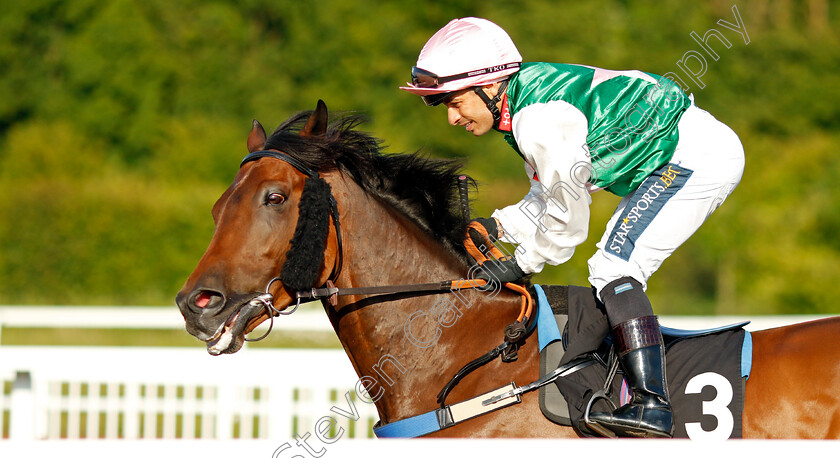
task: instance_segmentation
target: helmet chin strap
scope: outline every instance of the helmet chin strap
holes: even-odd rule
[[[501,118],[501,113],[497,105],[504,93],[508,84],[508,80],[503,80],[500,85],[497,94],[492,99],[486,94],[481,86],[476,86],[473,91],[482,99],[493,116],[494,122],[494,128],[498,128]]]

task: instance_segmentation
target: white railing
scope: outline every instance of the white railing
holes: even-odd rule
[[[121,329],[184,329],[184,321],[175,305],[169,307],[145,306],[0,306],[0,334],[3,328],[62,328]],[[720,316],[661,316],[660,320],[664,326],[687,329],[703,329],[743,321],[752,321],[746,328],[752,331],[821,318],[828,315],[735,316],[731,314]],[[318,303],[303,304],[293,315],[276,318],[274,322],[274,330],[315,331],[333,332],[328,319]],[[261,330],[268,325],[262,324]]]
[[[315,424],[331,423],[323,418],[332,417],[335,422],[327,436],[367,438],[377,417],[375,408],[356,395],[357,378],[343,350],[298,350],[246,348],[236,354],[210,357],[198,341],[195,348],[92,347],[0,345],[0,438],[43,439],[225,439],[238,438],[268,439],[282,443],[296,436],[318,435]],[[0,306],[0,328],[48,328],[183,329],[183,320],[175,307]],[[700,329],[751,319],[748,329],[755,330],[814,319],[820,316],[722,317],[661,317],[664,326],[687,329]],[[275,332],[288,331],[332,331],[329,321],[317,305],[307,305],[290,317],[275,318]]]
[[[234,438],[287,440],[295,436],[323,434],[314,427],[325,416],[336,420],[325,437],[368,437],[377,415],[374,407],[356,394],[357,378],[343,350],[290,350],[248,349],[237,354],[211,357],[202,348],[190,349],[115,347],[0,346],[0,431],[4,438],[21,439],[113,439],[184,438],[229,439]],[[330,421],[325,420],[319,429],[323,430]]]
[[[4,328],[77,328],[100,329],[175,329],[184,330],[185,322],[175,305],[169,307],[151,306],[0,306],[0,339]],[[333,332],[329,321],[319,303],[304,304],[292,315],[275,318],[273,330],[322,331]],[[261,328],[268,327],[264,323]]]

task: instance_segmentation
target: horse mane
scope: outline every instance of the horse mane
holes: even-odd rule
[[[467,226],[460,213],[458,178],[461,174],[462,162],[455,160],[432,159],[419,153],[407,154],[385,154],[381,140],[356,129],[365,119],[362,115],[352,114],[344,115],[330,123],[325,136],[300,136],[299,132],[311,115],[313,111],[303,111],[292,116],[275,129],[265,142],[265,148],[279,150],[303,162],[309,167],[320,172],[339,171],[350,176],[365,192],[382,200],[401,212],[465,262],[468,258],[462,243]]]

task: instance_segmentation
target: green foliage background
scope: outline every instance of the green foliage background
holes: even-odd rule
[[[0,6],[0,303],[97,304],[169,304],[207,245],[213,230],[209,209],[234,176],[254,117],[273,128],[296,110],[311,109],[321,97],[331,110],[363,112],[372,120],[364,127],[386,141],[391,152],[424,151],[436,157],[469,157],[467,172],[482,183],[474,209],[481,215],[519,200],[528,188],[520,160],[495,133],[477,139],[447,125],[444,110],[427,108],[415,97],[398,90],[426,39],[453,17],[482,16],[501,24],[511,35],[527,61],[566,62],[684,76],[676,64],[688,50],[702,51],[688,33],[718,29],[731,43],[730,49],[711,38],[720,60],[708,59],[703,88],[690,84],[698,105],[733,127],[743,140],[748,164],[741,185],[723,207],[652,278],[649,290],[658,313],[772,314],[777,313],[839,313],[840,306],[830,292],[840,281],[839,155],[840,95],[839,5],[832,1],[746,0],[683,2],[601,0],[588,2],[467,0],[442,2],[211,0],[13,0]],[[600,192],[594,198],[590,237],[571,262],[539,274],[539,282],[587,285],[586,263],[618,199]],[[716,23],[720,18],[734,24],[733,4],[745,22],[750,42]]]

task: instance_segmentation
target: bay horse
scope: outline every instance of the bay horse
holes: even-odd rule
[[[457,162],[430,159],[414,154],[384,154],[379,140],[357,130],[362,119],[350,115],[330,124],[326,107],[320,100],[315,111],[299,113],[280,125],[270,137],[256,120],[246,142],[249,153],[232,183],[211,209],[216,228],[207,250],[175,299],[191,334],[206,343],[211,354],[238,352],[247,334],[263,321],[296,308],[296,292],[327,284],[342,289],[466,278],[470,266],[462,244],[466,225],[458,211]],[[399,292],[390,294],[333,296],[322,303],[337,335],[385,424],[437,409],[437,393],[461,367],[501,343],[505,326],[517,319],[521,306],[518,294],[504,289],[491,294],[474,289],[460,291],[457,301],[450,294]],[[840,334],[840,316],[753,333],[753,368],[746,387],[742,434],[744,438],[840,438],[840,346],[832,343]],[[525,393],[521,403],[486,414],[433,433],[428,437],[506,437],[549,438],[578,437],[573,429],[552,423],[541,414],[536,393]],[[453,404],[514,382],[520,387],[538,379],[539,353],[531,338],[520,347],[517,360],[503,363],[499,357],[473,371],[452,389],[447,400]]]

